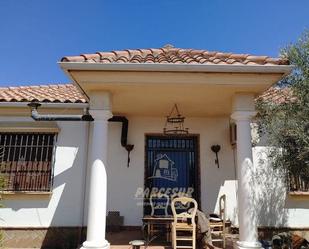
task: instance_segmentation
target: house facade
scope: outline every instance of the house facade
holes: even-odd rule
[[[307,195],[290,195],[278,173],[268,167],[267,161],[259,160],[265,156],[263,140],[252,149],[251,123],[256,114],[254,99],[291,71],[291,67],[284,59],[250,55],[213,52],[203,50],[180,49],[169,46],[159,49],[146,49],[103,52],[61,58],[59,65],[74,84],[64,85],[50,85],[0,88],[0,143],[3,151],[1,172],[9,181],[2,196],[5,207],[1,210],[0,224],[7,236],[7,245],[25,247],[20,240],[32,234],[40,245],[49,243],[55,235],[73,236],[75,240],[82,240],[82,228],[87,227],[87,236],[81,248],[108,248],[110,243],[105,239],[106,229],[106,216],[109,211],[119,211],[124,218],[124,226],[137,228],[142,225],[142,217],[147,211],[145,204],[151,193],[163,192],[169,195],[186,193],[197,199],[200,209],[207,213],[214,213],[218,208],[218,199],[224,193],[227,197],[227,217],[235,227],[239,227],[240,239],[237,248],[259,248],[257,227],[281,227],[303,229],[309,229],[309,208]],[[184,120],[184,132],[165,133],[167,116],[175,104]],[[236,124],[236,135],[231,142],[231,123]],[[210,148],[214,145],[220,145],[217,161],[216,155]],[[42,105],[29,107],[28,103],[38,103]]]

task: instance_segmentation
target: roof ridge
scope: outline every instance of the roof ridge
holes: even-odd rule
[[[287,59],[279,56],[275,57],[260,55],[227,52],[213,51],[201,49],[183,48],[177,48],[171,45],[167,45],[160,48],[149,48],[129,49],[106,51],[85,54],[81,54],[76,56],[66,56],[61,59],[62,62],[84,62],[107,63],[155,63],[160,64],[164,63],[191,64],[199,64],[242,65],[288,65],[289,63]],[[170,59],[172,55],[174,59]]]
[[[261,55],[254,54],[248,53],[236,53],[232,51],[228,51],[210,50],[198,48],[189,48],[191,47],[185,48],[175,47],[172,45],[168,44],[162,47],[138,48],[119,49],[104,51],[88,52],[80,54],[76,56],[92,55],[104,53],[110,53],[117,54],[117,52],[125,52],[130,53],[130,51],[140,51],[140,52],[148,50],[148,51],[157,50],[161,50],[162,52],[167,51],[178,51],[185,52],[183,51],[189,52],[196,51],[212,53],[227,54],[245,55],[248,56],[267,57],[271,58],[273,56]],[[278,56],[273,58],[280,58],[280,54]]]

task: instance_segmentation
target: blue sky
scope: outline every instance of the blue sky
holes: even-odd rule
[[[170,43],[176,47],[201,49],[262,55],[277,56],[281,48],[290,43],[295,41],[305,29],[309,29],[309,0],[303,0],[220,0],[197,0],[193,1],[175,0],[82,0],[0,0],[0,54],[1,58],[0,81],[0,86],[57,83],[65,83],[69,81],[57,64],[61,57],[68,55],[76,55],[90,52],[116,50],[131,48],[157,48]]]

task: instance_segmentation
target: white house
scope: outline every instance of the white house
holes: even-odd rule
[[[119,211],[124,218],[124,226],[134,228],[142,225],[145,188],[170,189],[176,192],[191,189],[191,193],[198,202],[201,210],[212,214],[218,207],[217,199],[224,193],[227,197],[227,215],[234,226],[239,227],[240,239],[237,248],[260,248],[256,227],[280,227],[304,230],[309,228],[309,208],[308,195],[290,195],[284,184],[270,167],[258,161],[263,145],[254,147],[252,156],[251,129],[250,124],[255,115],[255,98],[291,71],[291,67],[285,59],[277,58],[176,48],[169,46],[159,49],[145,49],[104,52],[62,58],[58,64],[73,83],[68,85],[48,85],[0,88],[0,145],[4,150],[1,162],[1,171],[10,181],[2,195],[5,207],[0,210],[0,224],[6,235],[5,244],[12,247],[28,247],[48,244],[56,237],[81,239],[81,229],[87,226],[87,237],[81,248],[109,248],[109,242],[105,239],[106,211]],[[184,134],[163,133],[167,117],[175,103],[184,119]],[[173,178],[149,182],[149,178],[154,179],[154,165],[157,159],[164,157],[165,162],[161,162],[160,169],[170,176],[169,168],[173,169]],[[237,135],[231,144],[230,123],[236,123]],[[220,145],[221,149],[218,153],[218,164],[211,145]],[[32,106],[32,118],[29,104],[37,102],[42,106]],[[93,117],[92,121],[81,121],[89,117]]]

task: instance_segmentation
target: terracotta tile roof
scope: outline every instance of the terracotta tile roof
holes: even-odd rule
[[[296,97],[294,96],[293,95],[292,89],[287,87],[283,88],[275,87],[271,87],[258,97],[257,100],[262,100],[268,102],[272,102],[276,104],[280,104],[296,100]]]
[[[41,102],[70,103],[83,103],[87,102],[85,97],[74,85],[70,84],[52,84],[48,85],[30,86],[6,87],[0,87],[0,102],[32,102],[37,101]]]
[[[102,52],[98,52],[91,54],[82,54],[78,56],[66,56],[61,59],[62,62],[84,62],[107,63],[162,63],[185,64],[206,64],[237,65],[287,65],[289,64],[288,60],[281,58],[273,58],[266,56],[257,56],[246,54],[225,53],[212,51],[203,50],[187,49],[175,48],[170,45],[165,46],[165,47],[157,49],[129,49],[120,51]]]
[[[49,85],[29,86],[7,87],[0,87],[0,102],[32,102],[36,101],[41,102],[66,103],[86,103],[87,101],[84,95],[79,91],[77,87],[72,84],[51,84]],[[267,101],[271,101],[278,104],[289,101],[295,99],[290,88],[285,88],[271,87],[257,98],[257,100],[260,99]]]

